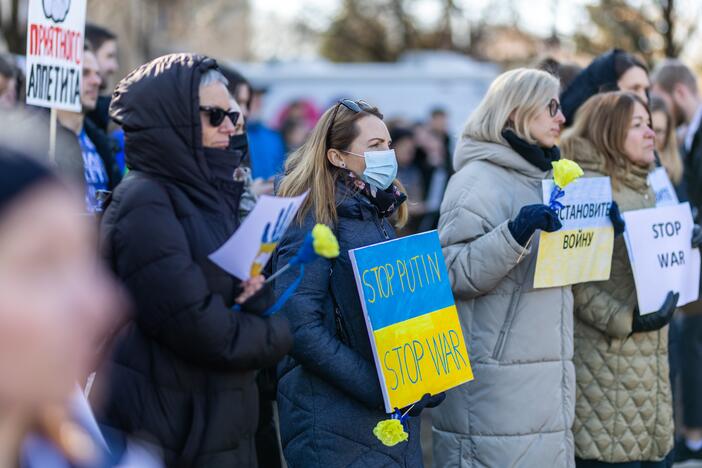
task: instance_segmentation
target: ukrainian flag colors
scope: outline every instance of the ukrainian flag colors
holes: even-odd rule
[[[387,412],[407,406],[417,401],[426,393],[435,394],[466,382],[473,378],[463,333],[459,321],[442,252],[436,230],[350,251],[358,289],[368,328]]]

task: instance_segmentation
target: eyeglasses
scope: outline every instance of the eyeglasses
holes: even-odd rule
[[[559,102],[554,98],[552,98],[549,103],[548,106],[549,113],[552,118],[556,116],[561,109],[561,106]]]
[[[200,112],[205,112],[209,117],[209,123],[214,127],[219,127],[223,122],[226,117],[229,117],[233,125],[236,126],[240,116],[240,112],[234,111],[227,111],[219,107],[201,106],[199,108]]]
[[[329,140],[334,123],[340,106],[342,105],[348,109],[355,113],[366,112],[373,110],[374,108],[373,106],[362,100],[355,101],[350,99],[342,99],[338,101],[331,118],[326,139],[326,144],[328,149],[329,145]]]

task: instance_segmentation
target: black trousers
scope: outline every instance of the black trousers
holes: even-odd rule
[[[576,464],[576,468],[669,468],[673,466],[673,451],[667,455],[665,459],[660,461],[639,461],[619,463],[608,463],[595,460],[585,460],[577,458],[575,460]]]
[[[682,402],[683,406],[682,417],[683,424],[689,428],[702,428],[702,315],[689,315],[684,317],[681,329],[681,362]]]

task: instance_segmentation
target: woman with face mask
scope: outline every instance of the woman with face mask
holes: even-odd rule
[[[335,231],[339,242],[340,256],[334,260],[318,259],[306,267],[302,283],[282,311],[292,324],[296,344],[289,356],[279,367],[278,399],[281,435],[285,457],[290,467],[405,466],[422,466],[419,433],[419,418],[410,418],[408,423],[409,441],[387,448],[372,433],[377,422],[388,418],[384,411],[383,399],[348,251],[395,238],[395,233],[389,219],[396,215],[396,225],[401,226],[407,221],[406,197],[402,186],[396,178],[397,165],[388,130],[378,109],[362,101],[343,99],[324,113],[304,145],[289,157],[278,193],[283,196],[296,196],[310,190],[296,220],[279,245],[273,268],[280,269],[292,259],[309,230],[317,223],[327,224]],[[281,294],[295,279],[295,273],[283,273],[276,282],[276,291]],[[422,405],[439,403],[439,398],[425,399]]]
[[[559,81],[551,75],[539,70],[517,69],[501,74],[492,84],[483,100],[467,122],[454,156],[455,175],[450,179],[441,207],[438,230],[472,364],[475,380],[449,391],[445,402],[432,414],[434,426],[434,462],[437,467],[567,467],[573,465],[572,420],[574,393],[574,373],[572,361],[572,296],[570,287],[533,289],[539,231],[553,232],[562,226],[557,214],[542,202],[542,180],[552,178],[552,163],[560,158],[557,142],[564,119],[558,100]]]
[[[110,440],[118,440],[122,431],[156,442],[162,448],[167,466],[224,466],[257,467],[254,439],[258,416],[258,393],[255,381],[257,370],[275,364],[291,347],[291,334],[285,317],[264,318],[260,314],[268,308],[261,275],[241,283],[209,260],[207,256],[221,246],[239,226],[239,200],[243,184],[238,173],[243,151],[231,149],[232,139],[241,123],[240,110],[227,93],[226,82],[213,59],[193,54],[173,54],[156,59],[135,70],[116,87],[109,113],[125,130],[126,161],[130,172],[114,193],[101,221],[102,248],[117,277],[121,279],[134,302],[135,318],[122,329],[111,363],[97,371],[95,387],[107,390],[107,405],[97,418]],[[231,310],[238,303],[242,310]]]

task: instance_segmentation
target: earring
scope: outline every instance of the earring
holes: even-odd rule
[[[341,162],[341,168],[346,168],[346,164],[343,162]]]

